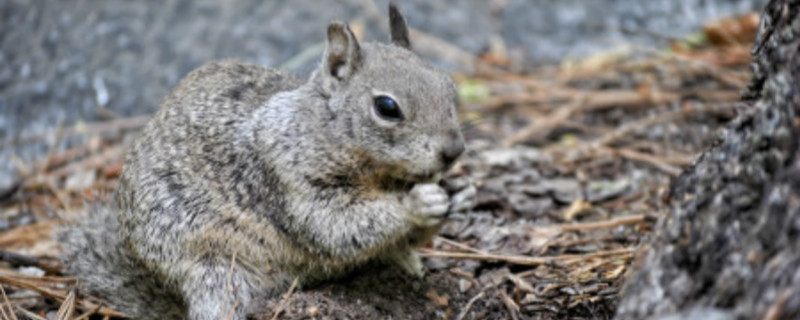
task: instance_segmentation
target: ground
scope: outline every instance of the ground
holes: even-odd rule
[[[699,153],[719,139],[718,129],[737,116],[739,94],[749,83],[750,48],[759,16],[753,15],[727,21],[722,26],[735,25],[736,33],[718,25],[708,25],[701,46],[675,41],[669,50],[650,50],[594,55],[558,65],[543,66],[523,74],[511,69],[502,55],[475,56],[481,67],[471,74],[454,73],[462,103],[459,109],[469,149],[449,176],[469,176],[478,186],[478,206],[470,213],[454,216],[431,245],[421,250],[428,272],[424,279],[411,278],[394,269],[378,265],[367,266],[347,278],[309,288],[297,288],[280,297],[258,303],[253,310],[260,318],[315,319],[606,319],[614,317],[622,287],[628,277],[639,245],[651,236],[655,223],[669,211],[669,183],[694,161]],[[2,147],[78,138],[66,149],[53,149],[35,160],[9,157],[20,176],[15,186],[0,190],[0,210],[6,224],[0,234],[0,279],[10,304],[20,313],[28,312],[49,317],[60,311],[77,315],[116,315],[112,306],[103,304],[102,297],[87,297],[70,277],[60,273],[58,244],[50,236],[61,222],[78,217],[86,202],[103,200],[114,187],[125,149],[147,118],[147,114],[140,116],[117,115],[117,119],[51,128],[43,133],[23,135]],[[742,36],[745,40],[713,41],[720,27],[727,40]]]

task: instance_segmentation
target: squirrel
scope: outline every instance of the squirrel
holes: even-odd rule
[[[252,64],[230,60],[205,64],[181,80],[137,138],[127,156],[117,187],[109,202],[91,205],[88,218],[64,226],[60,234],[67,273],[77,276],[84,290],[108,299],[120,311],[136,319],[245,319],[248,307],[260,297],[282,294],[294,280],[302,286],[334,278],[370,261],[391,263],[414,275],[421,276],[424,270],[415,248],[429,242],[452,212],[467,212],[475,202],[475,188],[470,183],[439,180],[466,148],[456,111],[457,90],[451,78],[413,54],[405,19],[394,5],[389,4],[390,43],[359,43],[346,23],[330,22],[322,61],[305,83],[286,73]]]

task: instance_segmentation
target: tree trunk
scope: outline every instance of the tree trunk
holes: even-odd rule
[[[800,0],[773,0],[767,6],[762,16],[762,28],[754,46],[753,79],[743,98],[738,118],[726,127],[714,147],[707,151],[672,184],[668,211],[658,224],[655,234],[649,244],[643,246],[634,263],[635,272],[628,278],[617,312],[616,319],[641,319],[648,318],[671,319],[800,319],[800,155],[798,148],[800,133],[800,119],[796,118],[800,103]]]

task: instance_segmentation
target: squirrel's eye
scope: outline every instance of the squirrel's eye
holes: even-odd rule
[[[403,116],[397,102],[393,99],[387,96],[377,96],[374,100],[374,107],[376,111],[380,117],[386,120],[393,121],[403,121]]]

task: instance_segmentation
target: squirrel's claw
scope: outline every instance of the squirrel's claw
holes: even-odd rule
[[[417,226],[428,227],[436,226],[438,224],[442,223],[448,212],[450,204],[450,199],[447,193],[443,188],[436,184],[418,184],[413,188],[407,201],[413,221]]]
[[[416,251],[412,249],[400,254],[395,255],[392,262],[401,268],[402,270],[411,275],[419,278],[423,277],[425,273],[423,264],[420,257]]]

